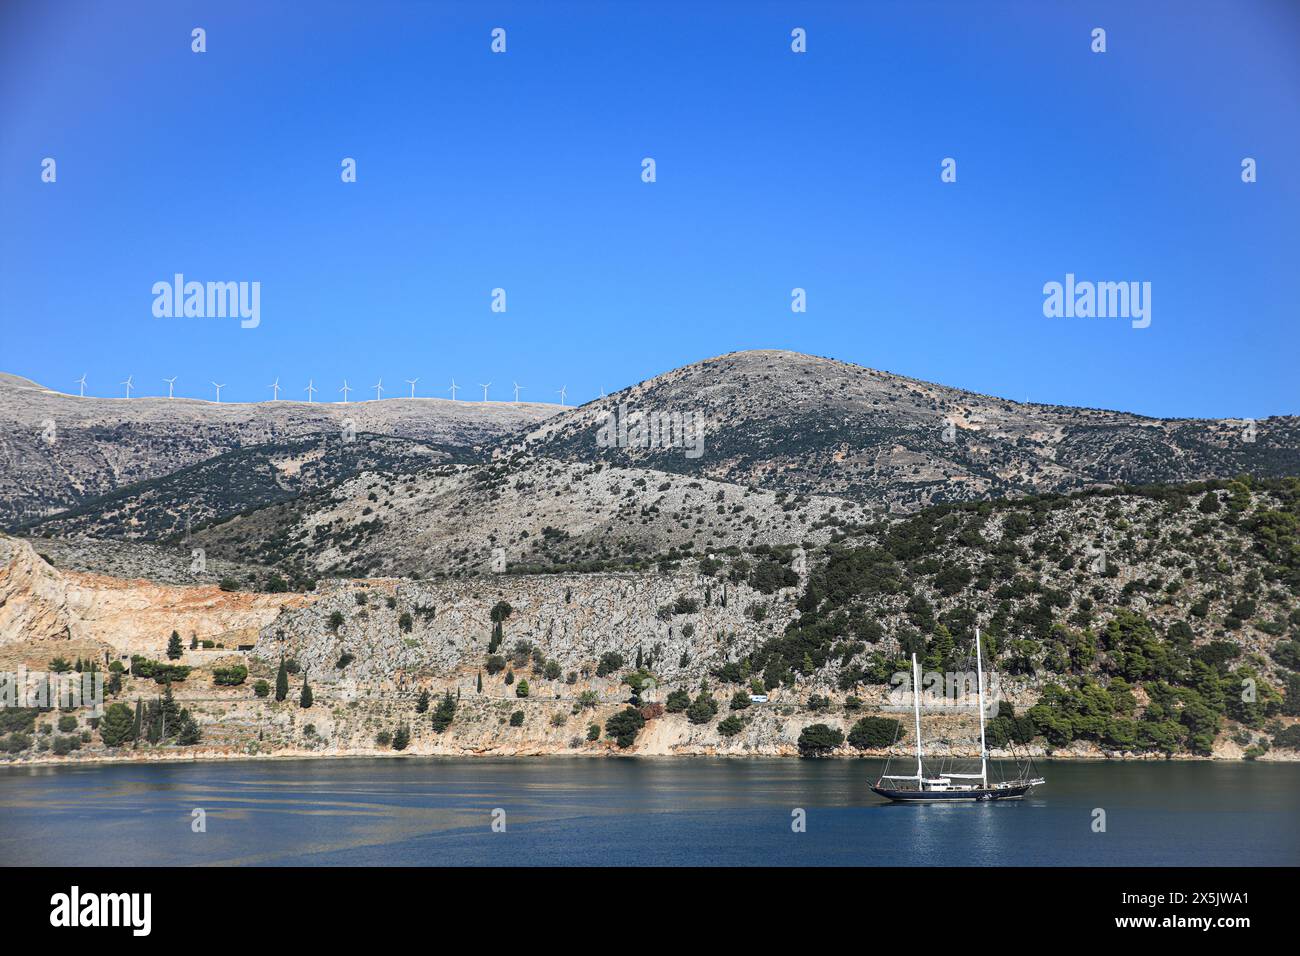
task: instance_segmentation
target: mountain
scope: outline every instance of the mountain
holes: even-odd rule
[[[502,433],[477,457],[447,445],[422,468],[378,458],[334,462],[305,481],[288,482],[270,466],[271,445],[255,469],[214,458],[210,468],[126,490],[32,526],[37,533],[157,539],[190,525],[209,554],[234,562],[275,566],[306,580],[321,575],[420,576],[483,573],[499,555],[512,570],[644,566],[667,552],[827,542],[839,523],[862,522],[881,509],[904,514],[932,504],[1062,492],[1081,488],[1222,478],[1242,473],[1270,476],[1300,473],[1300,418],[1278,417],[1255,423],[1203,420],[1157,420],[1118,412],[1010,402],[827,359],[780,351],[754,351],[725,355],[666,373],[610,396]],[[642,447],[637,438],[638,416],[669,416],[668,447]],[[356,414],[387,403],[363,403]]]
[[[135,483],[47,517],[18,526],[17,531],[34,536],[53,537],[108,538],[122,540],[164,541],[244,512],[289,499],[339,482],[363,470],[391,474],[417,471],[438,463],[466,458],[465,448],[392,437],[360,434],[345,440],[338,435],[316,436],[236,449],[160,477]]]
[[[1260,420],[1246,441],[1246,422],[1148,418],[1120,412],[1013,402],[797,352],[763,350],[732,353],[677,369],[538,424],[517,445],[537,457],[636,466],[778,491],[835,496],[906,512],[933,503],[1066,491],[1090,486],[1199,480],[1245,473],[1274,477],[1300,474],[1300,417],[1286,416]],[[627,413],[694,414],[704,422],[703,454],[690,458],[682,448],[603,447],[598,442],[601,424],[626,407]]]
[[[109,399],[62,394],[15,375],[0,374],[0,528],[32,521],[140,481],[156,478],[235,449],[318,434],[370,433],[431,442],[446,449],[483,447],[522,427],[538,423],[560,410],[560,406],[528,403],[484,403],[425,398],[339,403],[270,402],[256,403],[221,403],[181,398]]]
[[[1251,442],[1240,422],[1150,419],[1117,412],[1015,403],[821,358],[780,351],[755,351],[723,356],[670,372],[547,420],[497,444],[491,463],[405,476],[399,484],[379,473],[353,479],[323,494],[212,527],[201,536],[211,552],[234,561],[280,560],[307,567],[308,573],[408,575],[485,572],[499,548],[510,568],[609,567],[646,562],[664,550],[825,543],[839,522],[859,522],[880,508],[903,514],[931,504],[1050,493],[1129,482],[1151,483],[1226,477],[1245,472],[1266,476],[1300,474],[1300,418],[1280,417],[1258,422]],[[636,447],[636,415],[678,416],[667,447]],[[691,426],[701,423],[698,446]]]

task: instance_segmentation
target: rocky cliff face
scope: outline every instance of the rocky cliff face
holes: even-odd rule
[[[0,536],[4,566],[0,568],[0,666],[9,667],[21,663],[30,668],[43,668],[54,655],[71,660],[80,655],[99,660],[104,654],[116,658],[138,653],[156,659],[164,657],[171,630],[179,631],[187,645],[191,637],[223,643],[230,648],[255,641],[259,630],[286,608],[302,607],[313,599],[299,594],[255,594],[223,591],[215,585],[183,587],[54,568],[25,541]]]

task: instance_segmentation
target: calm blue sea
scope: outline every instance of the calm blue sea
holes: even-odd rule
[[[637,865],[861,865],[1300,865],[1300,764],[1048,762],[1037,766],[1049,782],[1025,802],[936,806],[892,805],[878,800],[867,788],[880,766],[869,760],[646,758],[616,759],[416,758],[348,759],[0,769],[0,863],[7,865]],[[806,832],[791,831],[796,807],[805,812]],[[206,832],[192,832],[195,809],[206,815]],[[504,832],[493,832],[494,810],[504,813]],[[1104,811],[1105,832],[1093,832],[1097,810]]]

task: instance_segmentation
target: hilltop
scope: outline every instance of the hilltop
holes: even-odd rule
[[[57,392],[17,376],[0,374],[0,528],[33,521],[139,482],[158,478],[232,450],[314,435],[340,436],[346,433],[369,433],[431,443],[445,449],[471,450],[485,446],[526,425],[534,424],[559,411],[561,406],[527,403],[453,401],[436,398],[397,398],[343,404],[288,401],[238,403],[152,397],[118,398],[80,397]]]

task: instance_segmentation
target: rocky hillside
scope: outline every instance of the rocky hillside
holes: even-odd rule
[[[520,443],[536,456],[629,465],[794,493],[828,495],[908,511],[932,503],[1073,490],[1099,484],[1169,482],[1228,477],[1245,472],[1267,477],[1300,474],[1300,417],[1286,416],[1259,421],[1248,441],[1241,421],[1159,420],[1118,412],[1023,403],[977,394],[828,359],[784,351],[749,351],[729,354],[677,369],[539,424]],[[706,427],[702,455],[690,458],[682,447],[601,447],[597,432],[608,414],[699,413]]]
[[[854,521],[866,515],[857,503],[818,496],[796,497],[725,483],[636,468],[592,465],[515,455],[488,466],[448,467],[407,475],[364,473],[326,491],[214,524],[193,538],[213,556],[280,567],[296,576],[395,576],[470,575],[490,572],[496,553],[509,571],[645,567],[661,552],[681,549],[701,554],[718,548],[825,541],[831,535],[824,521],[835,513]]]
[[[436,464],[470,457],[467,449],[399,438],[362,434],[317,436],[237,449],[155,479],[137,482],[46,518],[18,526],[16,532],[35,537],[110,538],[120,540],[167,541],[247,511],[294,498],[338,483],[364,470],[393,475],[420,471]]]
[[[875,753],[907,750],[909,731],[889,712],[891,686],[915,651],[927,672],[962,673],[979,622],[1002,704],[988,731],[998,753],[1296,758],[1300,744],[1300,480],[1243,480],[933,507],[909,517],[855,520],[826,514],[827,541],[808,550],[767,544],[721,548],[711,555],[664,554],[654,567],[621,572],[483,575],[469,580],[322,580],[310,595],[241,595],[206,589],[96,583],[92,576],[51,567],[20,542],[7,545],[18,557],[1,580],[0,643],[9,659],[35,663],[60,647],[85,654],[68,636],[101,642],[106,651],[163,660],[172,629],[255,646],[232,659],[185,648],[177,664],[193,668],[173,689],[198,720],[208,745],[226,753],[388,752],[400,730],[412,752]],[[925,733],[939,752],[968,753],[971,720],[927,712]],[[130,673],[119,695],[127,699],[158,694],[157,679]],[[285,700],[270,693],[281,661],[288,662]],[[234,685],[215,682],[232,661],[248,670]],[[93,601],[69,599],[69,583],[98,594]],[[161,741],[147,753],[177,750]]]
[[[270,402],[230,403],[148,397],[127,399],[84,398],[55,391],[14,375],[0,374],[0,528],[37,519],[140,481],[160,477],[234,449],[279,442],[310,435],[342,435],[345,430],[414,439],[446,448],[481,447],[525,426],[538,423],[560,410],[558,405],[486,403],[425,398],[339,403]]]

